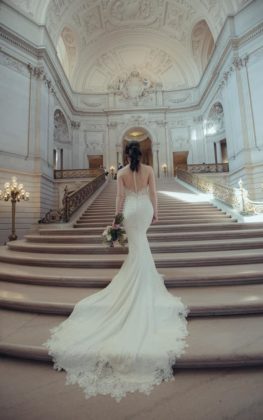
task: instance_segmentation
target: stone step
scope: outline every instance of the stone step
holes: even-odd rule
[[[189,317],[227,316],[240,314],[244,315],[259,313],[263,313],[263,284],[258,285],[228,286],[215,287],[183,288],[169,289],[173,295],[181,297],[190,310]],[[34,313],[40,313],[69,315],[72,311],[75,304],[79,301],[99,291],[101,289],[89,288],[78,288],[66,287],[42,286],[19,284],[15,284],[7,282],[0,282],[0,307],[2,308]]]
[[[188,241],[163,243],[155,242],[150,242],[150,248],[153,253],[199,252],[227,250],[254,249],[263,249],[263,238],[239,238],[237,239],[229,239],[227,242],[225,239],[219,240]],[[8,249],[16,251],[26,252],[45,253],[64,254],[68,253],[73,254],[100,254],[104,255],[113,254],[128,253],[128,247],[109,247],[101,243],[95,245],[86,243],[84,244],[75,244],[72,247],[72,243],[54,244],[50,243],[46,244],[32,243],[25,240],[10,241],[7,244]]]
[[[43,254],[9,250],[5,247],[0,248],[0,261],[8,263],[27,265],[31,266],[73,267],[102,268],[120,268],[126,256],[125,254],[116,254],[104,255],[103,258],[98,254],[81,256],[83,255],[64,253],[66,254],[57,254],[49,253]],[[219,251],[202,253],[204,252],[170,253],[159,253],[153,254],[154,259],[157,267],[176,267],[193,266],[198,267],[200,266],[229,265],[245,263],[250,264],[263,262],[262,250],[250,250]]]
[[[148,240],[151,241],[167,242],[174,241],[183,241],[188,240],[193,241],[215,239],[224,239],[259,238],[263,238],[263,229],[249,229],[245,230],[221,231],[194,232],[175,233],[151,233],[147,234]],[[101,235],[77,235],[78,231],[73,230],[74,235],[57,235],[59,234],[43,235],[35,234],[25,235],[25,239],[29,242],[42,243],[94,243],[101,243]]]
[[[177,361],[174,368],[215,368],[245,366],[261,366],[263,363],[263,340],[262,329],[263,315],[250,315],[248,316],[239,316],[208,318],[194,318],[190,319],[188,324],[189,334],[187,338],[187,342],[188,346],[185,353]],[[24,313],[8,310],[1,310],[2,325],[2,336],[0,346],[0,354],[7,356],[42,361],[47,362],[51,362],[51,358],[48,354],[46,349],[41,345],[50,337],[50,330],[56,326],[66,318],[60,315],[45,315]]]
[[[67,267],[67,270],[63,267],[46,267],[40,271],[39,267],[5,263],[1,262],[0,279],[6,282],[10,282],[20,284],[31,284],[35,285],[67,287],[93,287],[98,288],[107,286],[118,270],[117,268],[73,268]],[[263,284],[263,263],[251,264],[227,265],[223,267],[214,265],[212,270],[210,266],[189,267],[189,266],[173,268],[162,268],[160,272],[164,277],[164,282],[167,287],[192,287],[209,286],[255,284]]]
[[[222,218],[227,219],[231,218],[231,216],[218,212],[219,213],[211,214],[192,214],[194,213],[188,214],[184,214],[182,213],[178,215],[176,214],[159,214],[159,220],[162,221],[167,220],[171,220],[175,221],[188,218],[197,220],[199,219],[204,220],[211,219],[215,219]],[[93,215],[81,216],[78,220],[78,221],[85,222],[89,222],[112,221],[114,216],[114,213],[112,213],[108,215]]]
[[[183,209],[164,209],[159,211],[159,214],[166,215],[182,215],[187,214],[191,215],[198,214],[202,215],[219,214],[225,214],[227,213],[215,208],[203,210],[201,209],[185,209],[181,208]],[[94,217],[99,216],[101,217],[112,216],[112,209],[104,208],[106,209],[97,210],[93,210],[89,208],[82,214],[83,217],[94,216]]]
[[[160,220],[155,224],[156,226],[169,225],[175,223],[179,223],[191,225],[194,224],[208,224],[215,223],[219,224],[227,222],[226,218],[221,218],[212,217],[208,218],[204,219],[198,218],[200,219],[186,218],[181,218],[165,220]],[[99,227],[104,228],[107,224],[107,221],[85,222],[77,221],[73,226],[75,227],[73,228],[90,227]],[[229,222],[235,222],[235,220],[233,219],[229,219]],[[111,222],[109,221],[108,221],[109,224]]]
[[[147,232],[148,234],[157,233],[173,233],[194,232],[221,231],[231,230],[242,231],[249,229],[253,226],[253,229],[263,229],[263,223],[237,223],[230,220],[226,223],[211,223],[203,224],[205,223],[187,224],[180,224],[158,225],[155,224],[150,226]],[[44,229],[40,227],[39,231],[40,235],[48,235],[52,234],[59,235],[87,235],[102,234],[102,230],[101,227],[86,228],[82,227],[74,228],[66,228],[62,225],[60,228],[56,227],[56,228],[49,227]]]

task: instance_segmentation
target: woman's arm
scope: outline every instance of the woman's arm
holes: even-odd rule
[[[153,222],[158,221],[158,215],[157,200],[157,196],[155,178],[154,173],[152,168],[150,166],[149,183],[149,193],[150,197],[153,207],[154,212],[153,217]]]
[[[121,172],[118,172],[117,175],[117,189],[116,202],[116,206],[115,215],[116,215],[121,212],[123,205],[123,204],[125,197],[125,193],[124,186],[121,174]]]

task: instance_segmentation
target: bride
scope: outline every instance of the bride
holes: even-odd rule
[[[188,334],[186,318],[189,310],[178,298],[169,293],[165,286],[161,275],[157,272],[147,239],[146,232],[150,224],[158,221],[156,187],[152,168],[140,163],[141,153],[138,142],[132,141],[125,147],[129,164],[118,172],[117,182],[116,215],[120,212],[123,206],[124,226],[127,233],[129,252],[119,272],[105,289],[78,302],[69,318],[51,330],[51,336],[45,344],[54,361],[54,368],[59,370],[64,369],[67,373],[67,384],[78,384],[84,391],[86,398],[100,394],[109,394],[118,401],[129,392],[138,391],[149,394],[155,385],[174,378],[172,367],[187,345],[184,340]]]

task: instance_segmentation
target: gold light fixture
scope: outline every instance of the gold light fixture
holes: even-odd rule
[[[112,165],[110,168],[110,172],[113,179],[114,178],[115,170],[115,166]]]
[[[163,171],[165,176],[167,176],[167,168],[168,168],[166,163],[165,162],[162,166],[162,171]]]
[[[30,196],[29,192],[26,192],[24,188],[23,184],[18,184],[17,179],[15,176],[11,178],[11,182],[6,182],[4,185],[4,191],[0,190],[0,200],[8,201],[11,200],[12,206],[12,233],[10,234],[8,238],[10,241],[18,239],[15,230],[15,218],[16,206],[16,202],[18,202],[21,200],[25,200],[25,201],[29,200],[29,196]]]

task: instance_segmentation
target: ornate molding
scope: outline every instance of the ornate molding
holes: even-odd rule
[[[71,127],[74,129],[78,130],[80,128],[81,122],[80,121],[76,121],[72,120],[71,123]]]
[[[27,66],[23,63],[16,59],[8,55],[1,51],[0,52],[0,64],[12,69],[13,70],[17,72],[26,76],[28,76]]]
[[[219,89],[222,89],[226,84],[229,79],[235,70],[238,71],[242,70],[242,68],[246,67],[247,64],[249,60],[249,56],[247,53],[244,57],[240,57],[238,56],[233,59],[232,63],[224,73],[223,71],[223,76],[219,82]]]
[[[30,63],[28,63],[27,66],[27,68],[31,76],[37,80],[45,81],[44,82],[50,92],[54,94],[56,93],[54,86],[51,80],[50,80],[45,72],[45,70],[44,66],[34,66]]]

